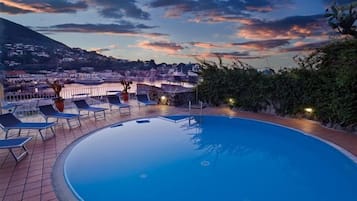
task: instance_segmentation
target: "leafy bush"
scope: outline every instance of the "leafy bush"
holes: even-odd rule
[[[300,113],[304,113],[304,108],[309,107],[314,108],[314,117],[325,124],[335,125],[339,125],[343,127],[352,127],[357,125],[357,39],[352,40],[344,40],[335,42],[318,49],[307,57],[299,60],[300,68],[279,70],[279,72],[273,75],[267,75],[243,64],[241,62],[226,66],[220,60],[219,64],[212,62],[201,62],[201,76],[204,80],[198,85],[200,99],[215,105],[218,105],[226,102],[228,98],[235,98],[234,106],[255,112],[264,110],[268,106],[272,106],[279,115],[295,115]]]

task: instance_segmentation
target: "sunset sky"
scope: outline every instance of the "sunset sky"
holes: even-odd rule
[[[88,50],[94,50],[105,55],[123,59],[136,60],[146,60],[153,59],[158,63],[196,62],[196,58],[211,60],[217,60],[217,56],[227,59],[238,58],[258,68],[267,66],[277,68],[288,66],[296,66],[292,59],[293,55],[302,54],[301,51],[324,44],[331,38],[331,30],[323,16],[325,9],[331,5],[333,1],[329,0],[2,0],[0,4],[1,17],[31,28],[65,44],[71,47],[78,47]],[[348,0],[336,1],[341,4],[353,2]]]

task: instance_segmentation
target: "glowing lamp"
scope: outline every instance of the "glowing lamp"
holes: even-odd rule
[[[305,108],[304,111],[310,113],[314,112],[313,111],[313,109],[311,108]]]
[[[229,98],[229,100],[228,98],[229,104],[234,104],[234,99],[233,98]]]
[[[160,99],[160,103],[163,104],[168,104],[168,100],[166,96],[161,96]]]

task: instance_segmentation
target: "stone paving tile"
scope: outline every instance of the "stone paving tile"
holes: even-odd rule
[[[188,109],[165,106],[141,107],[133,106],[130,115],[120,115],[118,111],[106,111],[106,119],[95,121],[93,117],[85,118],[81,119],[82,126],[70,129],[62,122],[56,126],[56,136],[43,142],[37,131],[23,131],[20,136],[33,136],[33,139],[28,143],[29,155],[19,163],[16,163],[7,150],[0,150],[0,201],[32,200],[43,201],[57,200],[56,194],[53,191],[51,173],[52,175],[52,168],[57,158],[62,151],[75,140],[95,130],[120,121],[126,121],[131,119],[171,114],[188,114]],[[319,123],[304,119],[294,119],[281,117],[269,114],[253,113],[229,110],[231,109],[223,107],[221,108],[204,108],[203,114],[235,116],[256,119],[275,123],[298,129],[302,131],[319,137],[334,143],[342,147],[357,156],[357,135],[345,132],[322,127]],[[45,121],[38,115],[33,115],[22,120],[24,121]],[[200,110],[192,110],[190,114],[200,114]]]

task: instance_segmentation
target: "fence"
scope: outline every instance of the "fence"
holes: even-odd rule
[[[73,88],[63,88],[61,92],[61,96],[65,99],[71,99],[74,95],[79,94],[88,94],[88,96],[92,97],[96,97],[105,96],[107,93],[107,91],[111,91],[118,90],[118,87],[112,86],[114,87],[103,87]],[[5,95],[4,100],[8,102],[16,102],[24,100],[35,99],[47,99],[54,98],[55,96],[54,92],[50,89],[48,89],[48,90],[36,92],[9,92],[5,93]]]
[[[18,92],[6,92],[4,98],[5,102],[9,102],[16,103],[18,106],[16,110],[16,114],[31,114],[38,111],[37,106],[39,102],[47,101],[51,102],[55,95],[52,89],[48,89],[48,90],[30,93]],[[73,108],[72,100],[79,98],[87,98],[90,104],[98,104],[106,102],[105,96],[110,92],[119,91],[117,86],[106,86],[104,87],[98,86],[84,88],[82,87],[64,87],[61,92],[61,96],[65,99],[65,108]],[[170,104],[175,105],[179,105],[184,103],[188,100],[192,100],[193,96],[192,89],[185,89],[185,92],[181,91],[183,89],[178,90],[176,86],[164,86],[161,88],[150,86],[151,85],[138,84],[136,90],[148,92],[150,96],[157,95],[154,97],[150,97],[154,100],[158,100],[162,95],[167,96]],[[130,93],[129,96],[130,99],[135,99],[135,93]],[[152,92],[155,91],[156,93],[152,94],[149,92]],[[173,91],[171,90],[176,89]]]
[[[56,97],[54,93],[51,89],[43,91],[35,92],[9,92],[5,93],[4,97],[4,101],[10,103],[15,103],[17,106],[16,111],[16,115],[23,116],[30,115],[38,112],[38,104],[44,104],[44,102],[52,103],[52,99]],[[61,92],[61,96],[65,99],[65,104],[66,108],[73,108],[72,99],[75,98],[88,98],[89,103],[96,104],[103,103],[105,100],[104,96],[107,95],[107,91],[117,91],[117,87],[101,87],[95,86],[97,87],[79,88],[63,88]],[[4,105],[5,103],[0,104]]]

